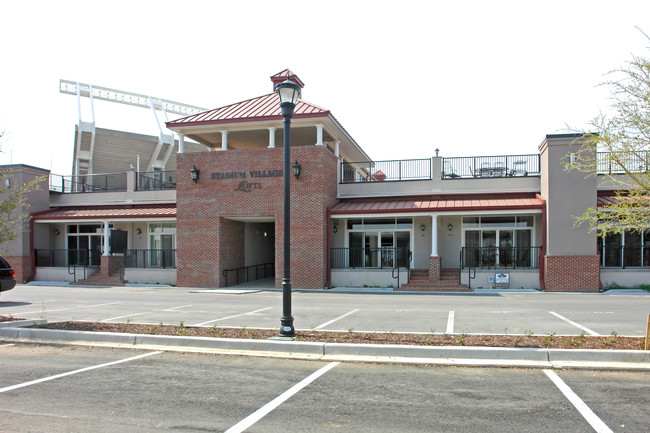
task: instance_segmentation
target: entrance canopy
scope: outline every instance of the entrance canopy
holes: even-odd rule
[[[176,218],[176,204],[166,204],[164,205],[134,206],[96,206],[74,207],[67,207],[55,208],[48,212],[44,212],[33,216],[34,222],[58,222],[64,220],[102,220],[158,218]]]

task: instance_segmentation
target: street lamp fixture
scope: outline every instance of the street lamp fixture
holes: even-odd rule
[[[191,174],[191,178],[194,183],[198,183],[199,178],[200,170],[193,165],[193,168],[190,170]]]
[[[300,173],[300,165],[296,162],[292,167],[290,164],[290,126],[296,104],[300,95],[300,87],[295,83],[289,80],[289,75],[287,75],[287,80],[276,85],[275,89],[279,97],[282,117],[283,117],[284,140],[283,157],[284,197],[283,229],[284,243],[283,251],[284,259],[284,272],[282,285],[283,295],[283,314],[281,318],[280,337],[295,337],[294,321],[291,311],[291,299],[292,285],[290,273],[290,175],[292,170],[297,179]]]

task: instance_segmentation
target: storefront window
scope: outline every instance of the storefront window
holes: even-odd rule
[[[348,248],[344,249],[346,257],[345,263],[350,267],[383,268],[393,268],[397,266],[405,266],[409,264],[413,223],[412,218],[365,218],[361,219],[351,219],[347,220],[348,238]],[[340,251],[334,262],[342,262]]]
[[[480,217],[463,217],[463,227],[464,245],[462,251],[463,266],[489,268],[495,268],[538,267],[538,260],[539,248],[535,248],[532,244],[534,223],[534,216],[482,216]]]
[[[628,230],[621,233],[608,234],[606,237],[599,236],[597,240],[597,245],[598,253],[601,257],[601,266],[608,267],[645,267],[650,266],[650,231],[641,232],[634,230]]]

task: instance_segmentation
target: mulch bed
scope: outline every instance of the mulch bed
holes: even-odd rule
[[[23,318],[16,318],[12,316],[1,316],[0,314],[0,322],[7,322],[14,321],[27,320]]]
[[[623,337],[616,335],[594,337],[583,335],[570,336],[544,335],[469,335],[465,334],[455,335],[426,334],[374,333],[311,331],[297,331],[296,341],[317,342],[371,344],[394,344],[436,346],[467,346],[537,348],[586,349],[644,350],[645,339],[641,337]],[[194,336],[219,338],[264,339],[277,336],[279,331],[273,329],[265,329],[202,327],[191,327],[176,325],[159,325],[124,323],[77,322],[59,322],[45,325],[41,327],[55,329],[161,335]]]

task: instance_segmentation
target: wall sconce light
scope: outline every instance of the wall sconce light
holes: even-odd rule
[[[139,235],[143,232],[141,230],[140,228],[136,228],[136,234]]]
[[[424,232],[426,227],[425,224],[421,224],[420,226],[420,230]]]
[[[453,229],[453,224],[450,223],[447,228],[448,228],[449,231],[452,231]]]
[[[338,227],[339,226],[335,225],[333,227],[333,233],[337,233],[338,229]]]
[[[298,179],[301,173],[301,165],[295,159],[295,163],[292,166],[294,176]]]
[[[58,236],[60,233],[59,229],[57,229],[55,228],[53,232],[55,236]]]
[[[191,178],[194,183],[198,183],[199,178],[200,170],[193,165],[193,168],[190,170],[191,174]]]

